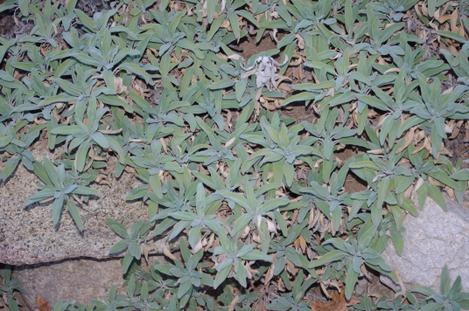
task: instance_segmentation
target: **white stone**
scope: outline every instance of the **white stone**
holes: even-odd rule
[[[398,256],[391,242],[383,255],[388,264],[397,272],[405,285],[414,285],[418,284],[431,287],[438,290],[441,271],[446,263],[448,267],[452,281],[459,275],[462,279],[462,285],[465,290],[469,290],[469,209],[452,201],[447,201],[448,208],[446,212],[432,200],[428,199],[423,209],[419,211],[418,217],[408,216],[404,222],[404,248],[402,256]]]

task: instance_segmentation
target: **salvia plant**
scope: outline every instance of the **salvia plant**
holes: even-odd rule
[[[93,187],[105,169],[117,179],[125,171],[133,173],[139,182],[127,195],[128,201],[140,201],[150,217],[125,226],[109,218],[107,225],[120,239],[109,252],[122,257],[122,271],[127,291],[110,290],[107,298],[82,306],[71,301],[58,303],[54,310],[250,310],[257,305],[270,310],[310,310],[313,296],[338,288],[355,310],[461,310],[469,306],[459,278],[451,285],[447,268],[443,270],[440,293],[428,288],[417,288],[392,299],[357,296],[356,283],[372,273],[399,281],[381,255],[389,242],[402,252],[402,220],[407,213],[416,216],[428,197],[446,209],[445,194],[461,202],[468,185],[469,171],[447,148],[447,141],[469,126],[468,6],[462,1],[284,0],[179,0],[101,1],[102,11],[90,12],[79,9],[81,0],[3,1],[0,5],[0,14],[12,14],[23,30],[0,39],[0,183],[6,184],[21,167],[37,175],[37,192],[27,199],[26,208],[50,208],[54,230],[60,230],[61,213],[68,212],[80,233],[87,230],[80,211],[98,195]],[[14,295],[21,289],[8,270],[0,270],[0,301],[13,310],[19,308]],[[34,158],[39,143],[43,141],[53,156]],[[160,253],[156,262],[148,255]],[[437,37],[438,47],[430,40]]]
[[[10,267],[5,267],[1,266],[0,269],[0,293],[1,295],[0,306],[9,310],[15,311],[20,310],[19,305],[18,299],[18,295],[23,290],[20,284],[16,279],[12,277],[12,271]]]

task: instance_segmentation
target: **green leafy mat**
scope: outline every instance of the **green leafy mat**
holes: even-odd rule
[[[62,212],[69,212],[80,232],[87,229],[80,217],[80,208],[96,195],[92,184],[109,164],[114,168],[113,179],[128,169],[143,183],[128,194],[128,201],[142,200],[151,216],[127,228],[112,220],[107,223],[121,239],[110,252],[124,255],[122,265],[128,291],[124,297],[111,290],[108,302],[94,302],[86,310],[177,310],[248,310],[262,302],[268,310],[310,310],[310,301],[319,288],[344,290],[347,301],[352,298],[357,280],[370,270],[398,281],[380,255],[389,241],[402,252],[402,223],[404,214],[418,214],[410,195],[415,194],[421,207],[429,196],[445,209],[444,191],[462,202],[469,175],[462,162],[450,158],[443,142],[468,126],[469,21],[464,1],[360,1],[252,0],[158,1],[146,0],[105,2],[106,9],[89,15],[78,8],[77,1],[20,1],[0,3],[0,12],[15,16],[16,26],[31,30],[0,39],[0,182],[6,183],[20,164],[36,174],[42,184],[26,205],[49,204],[54,225],[59,231]],[[410,293],[392,301],[365,298],[353,307],[359,310],[456,310],[468,306],[467,294],[461,294],[460,279],[450,288],[447,270],[443,271],[441,295],[422,288],[420,297]],[[165,237],[168,244],[167,260],[145,267],[143,248]],[[36,142],[46,140],[49,149],[64,148],[59,160],[36,161],[32,155]],[[239,50],[248,37],[257,42],[271,41],[273,48],[266,50]],[[57,310],[86,308],[66,303],[56,306]],[[10,296],[16,287],[0,288]],[[300,116],[291,117],[291,110],[300,112]],[[351,183],[359,186],[359,190],[351,190]],[[171,253],[169,245],[178,249]]]

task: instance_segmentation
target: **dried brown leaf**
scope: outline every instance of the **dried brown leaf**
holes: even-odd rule
[[[51,311],[52,309],[49,304],[49,303],[46,299],[41,296],[37,295],[39,296],[36,296],[36,306],[39,311]]]
[[[340,293],[336,291],[335,291],[331,293],[331,298],[330,300],[325,302],[321,301],[314,301],[311,305],[311,310],[314,311],[346,311],[347,309],[347,303],[345,299],[345,296],[343,291]]]

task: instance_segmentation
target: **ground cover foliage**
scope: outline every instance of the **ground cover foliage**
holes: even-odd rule
[[[122,239],[109,252],[123,256],[122,271],[126,281],[126,293],[110,292],[107,300],[80,306],[68,301],[57,305],[56,310],[178,310],[248,310],[252,308],[275,310],[311,310],[311,301],[330,298],[339,290],[347,306],[359,310],[459,310],[469,305],[468,295],[462,292],[460,278],[451,284],[447,270],[443,271],[440,294],[425,287],[399,294],[395,299],[360,297],[354,291],[358,280],[379,274],[400,282],[380,255],[388,243],[393,243],[398,252],[402,250],[402,220],[406,214],[416,215],[428,196],[445,208],[444,193],[462,202],[469,175],[462,162],[453,160],[443,141],[458,136],[469,118],[468,91],[469,84],[468,5],[463,1],[408,1],[296,0],[115,1],[99,3],[100,11],[90,12],[82,1],[3,1],[0,12],[8,12],[25,31],[0,38],[0,155],[2,162],[0,181],[6,183],[20,164],[38,176],[38,192],[25,202],[31,208],[50,208],[55,230],[59,230],[62,213],[69,213],[79,231],[87,230],[79,211],[96,195],[92,185],[105,179],[116,180],[125,170],[134,173],[142,184],[128,194],[128,200],[144,202],[150,216],[127,228],[111,219],[107,224]],[[36,161],[31,151],[39,140],[46,140],[49,150],[62,149],[59,159]],[[1,291],[14,310],[13,293],[19,288],[5,269]],[[248,39],[256,42],[271,40],[271,49],[243,51],[238,46]],[[165,260],[147,264],[154,243],[166,243]],[[114,168],[111,176],[102,175],[108,165]],[[288,111],[300,111],[294,118]]]

